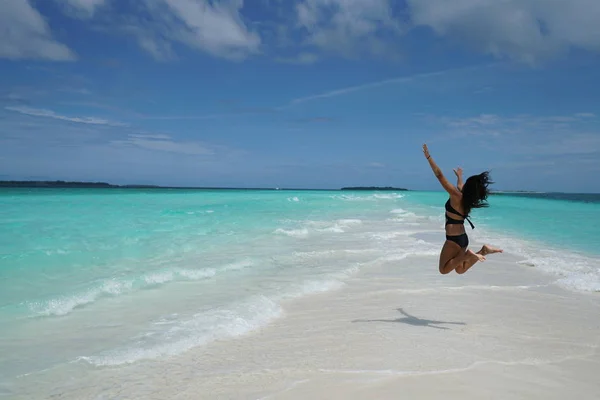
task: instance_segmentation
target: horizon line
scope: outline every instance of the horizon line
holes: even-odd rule
[[[344,186],[336,188],[285,187],[272,186],[266,187],[253,187],[249,186],[245,187],[227,186],[167,186],[152,184],[118,184],[101,181],[78,181],[54,180],[18,180],[0,180],[0,188],[55,188],[118,189],[188,189],[211,190],[297,190],[335,191],[355,189],[360,190],[368,189],[373,190],[384,190],[409,191],[410,189],[391,186],[366,186],[362,185],[356,186]],[[73,186],[65,187],[69,185]]]

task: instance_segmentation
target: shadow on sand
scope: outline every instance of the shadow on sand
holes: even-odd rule
[[[387,322],[402,323],[415,326],[421,326],[434,328],[439,329],[444,329],[446,330],[451,328],[437,325],[467,325],[463,322],[453,322],[441,321],[422,319],[411,315],[407,313],[401,308],[397,309],[404,317],[393,319],[383,319],[361,320],[354,320],[351,322]]]

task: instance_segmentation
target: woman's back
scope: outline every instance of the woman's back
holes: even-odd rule
[[[445,205],[445,214],[446,222],[445,227],[447,235],[459,235],[465,233],[464,222],[464,210],[462,204],[462,195],[451,195]]]

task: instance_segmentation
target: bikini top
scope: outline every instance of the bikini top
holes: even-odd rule
[[[453,208],[450,202],[449,198],[445,204],[445,207],[446,211],[453,213],[462,217],[468,221],[472,229],[474,229],[474,226],[468,216],[466,216],[462,214]],[[447,224],[464,224],[464,220],[457,220],[452,218],[446,214],[445,216],[446,218]]]

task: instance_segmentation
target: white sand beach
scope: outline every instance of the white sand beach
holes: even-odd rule
[[[412,256],[399,260],[380,260],[364,266],[339,289],[285,302],[283,306],[284,315],[259,330],[236,338],[216,341],[176,356],[119,367],[91,368],[81,366],[23,378],[22,398],[99,399],[427,399],[594,399],[600,397],[600,317],[600,296],[596,293],[580,293],[566,290],[552,284],[550,277],[516,263],[520,259],[510,254],[488,256],[488,261],[477,265],[465,275],[450,274],[443,276],[437,272],[437,255]]]

